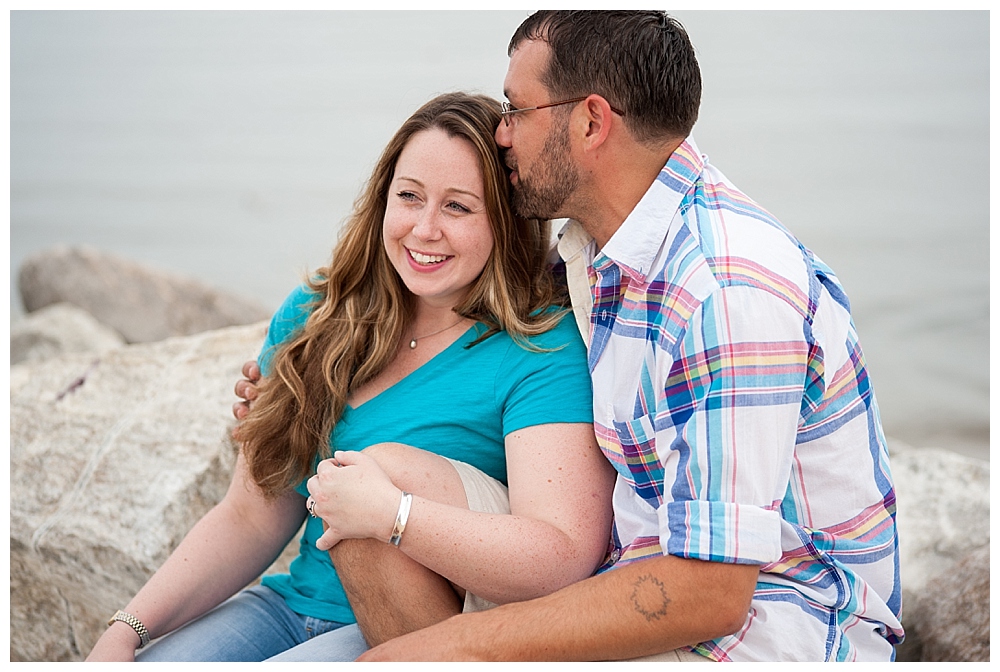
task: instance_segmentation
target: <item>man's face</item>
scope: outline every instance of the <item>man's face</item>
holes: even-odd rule
[[[578,187],[579,174],[571,156],[569,136],[569,111],[561,107],[516,113],[509,116],[509,126],[504,120],[499,124],[495,136],[498,145],[505,149],[504,160],[513,171],[511,177],[514,210],[526,218],[546,219],[573,216],[564,210],[567,200]],[[551,96],[540,79],[549,61],[550,48],[543,41],[525,41],[512,53],[504,86],[505,95],[514,108],[532,107],[551,102]]]

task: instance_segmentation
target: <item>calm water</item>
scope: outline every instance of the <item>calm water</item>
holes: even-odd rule
[[[25,256],[59,243],[87,244],[186,273],[276,306],[305,270],[323,263],[356,194],[386,140],[411,111],[434,94],[458,88],[500,96],[509,37],[526,12],[413,13],[23,12],[11,13],[11,316],[23,313],[16,289],[16,271]],[[837,271],[849,292],[888,434],[919,446],[943,446],[988,459],[989,423],[989,16],[987,12],[751,13],[677,12],[697,47],[705,81],[702,113],[694,133],[700,147],[736,184],[772,212]]]

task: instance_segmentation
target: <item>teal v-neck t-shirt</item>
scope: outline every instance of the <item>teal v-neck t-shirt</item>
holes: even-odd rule
[[[546,352],[531,351],[519,346],[503,331],[467,348],[487,327],[476,323],[446,349],[398,383],[356,408],[347,407],[331,436],[331,447],[336,450],[358,450],[382,442],[402,443],[470,464],[506,484],[507,476],[504,438],[511,432],[531,426],[554,423],[593,423],[591,385],[585,348],[570,312],[552,330],[528,340]],[[322,533],[321,520],[309,518],[300,543],[300,555],[291,563],[289,574],[264,576],[262,583],[282,595],[292,610],[306,616],[348,624],[356,621],[327,552],[316,550],[315,543]],[[275,350],[301,329],[313,308],[316,296],[303,285],[292,292],[274,316],[258,362],[267,376]],[[308,497],[304,481],[295,490]]]

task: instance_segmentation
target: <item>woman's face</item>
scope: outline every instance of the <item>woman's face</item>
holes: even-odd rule
[[[461,137],[449,137],[445,131],[436,128],[419,132],[410,138],[398,159],[390,186],[383,226],[383,243],[390,260],[405,284],[414,295],[431,306],[451,308],[460,303],[485,267],[493,246],[493,237],[485,202],[483,180],[478,156],[471,142]]]

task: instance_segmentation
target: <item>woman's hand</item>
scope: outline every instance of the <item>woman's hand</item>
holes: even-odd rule
[[[402,492],[392,482],[374,459],[360,452],[346,451],[337,451],[332,458],[319,463],[316,474],[307,481],[307,488],[312,498],[306,504],[312,514],[323,519],[328,527],[316,543],[318,550],[328,550],[344,539],[357,538],[371,538],[388,541],[393,529]]]

